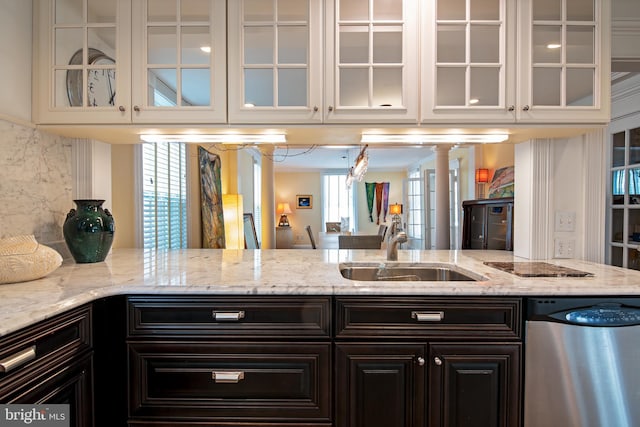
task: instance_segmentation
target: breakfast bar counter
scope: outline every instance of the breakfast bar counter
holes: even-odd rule
[[[196,249],[161,251],[134,249],[116,249],[103,263],[79,264],[69,261],[45,278],[33,281],[0,286],[0,336],[94,300],[113,295],[155,294],[280,295],[360,295],[481,296],[541,296],[640,295],[640,272],[578,260],[546,260],[543,270],[558,273],[553,277],[522,276],[490,266],[484,263],[528,263],[533,261],[514,257],[512,253],[503,251],[426,251],[400,250],[397,262],[405,264],[429,264],[437,266],[453,266],[471,274],[476,281],[356,281],[343,278],[340,272],[340,264],[387,263],[385,250],[224,250]],[[563,268],[588,273],[584,278],[562,275]]]

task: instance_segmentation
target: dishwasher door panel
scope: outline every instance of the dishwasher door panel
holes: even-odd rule
[[[525,393],[525,418],[524,427],[635,427],[640,426],[640,326],[610,327],[581,326],[541,321],[527,321],[526,328]]]

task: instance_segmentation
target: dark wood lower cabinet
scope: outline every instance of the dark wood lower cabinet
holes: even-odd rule
[[[425,425],[425,391],[426,369],[424,365],[425,345],[398,343],[381,345],[369,343],[355,344],[340,344],[335,345],[336,359],[336,387],[335,396],[336,414],[335,425],[341,427],[421,427]]]
[[[91,326],[92,322],[92,306],[86,305],[56,316],[0,338],[0,359],[4,365],[0,376],[0,403],[21,404],[69,404],[70,427],[93,427],[93,358]]]
[[[466,344],[431,344],[429,352],[429,427],[508,427],[520,425],[520,362],[521,348],[520,344],[490,344],[480,343]]]

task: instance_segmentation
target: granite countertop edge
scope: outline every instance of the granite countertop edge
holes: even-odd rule
[[[485,261],[504,262],[529,262],[506,251],[434,251],[400,250],[398,262],[413,263],[447,264],[479,276],[483,280],[452,282],[359,282],[342,278],[337,265],[352,262],[386,262],[384,250],[241,250],[195,249],[160,251],[136,249],[114,249],[104,262],[91,264],[76,264],[71,260],[45,278],[28,282],[0,285],[0,337],[78,306],[109,296],[142,294],[167,295],[191,294],[230,295],[321,295],[403,296],[596,296],[640,296],[640,272],[581,260],[544,260],[555,265],[590,272],[593,277],[521,277],[484,265]]]

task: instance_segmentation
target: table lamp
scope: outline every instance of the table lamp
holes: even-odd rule
[[[392,221],[395,225],[395,227],[394,227],[396,231],[402,230],[402,220],[400,216],[403,212],[403,206],[402,204],[398,204],[396,203],[389,206],[389,213],[394,216],[392,216]]]
[[[289,203],[284,202],[286,203],[278,203],[277,208],[277,213],[281,215],[279,221],[278,226],[283,227],[289,227],[290,225],[288,220],[287,215],[292,213]]]

